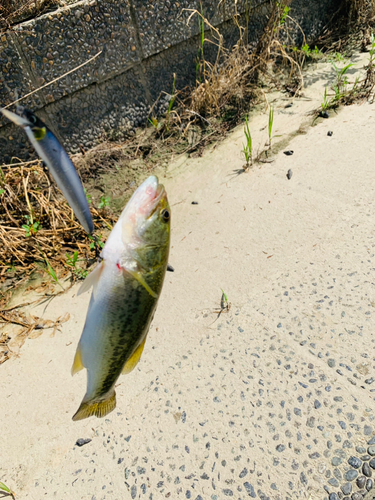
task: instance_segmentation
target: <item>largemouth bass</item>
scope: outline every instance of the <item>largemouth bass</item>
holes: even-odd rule
[[[151,176],[137,189],[129,201],[109,236],[100,256],[100,261],[95,269],[86,279],[78,293],[82,293],[94,286],[82,335],[79,342],[72,369],[73,375],[84,367],[87,369],[87,390],[80,406],[72,420],[79,420],[94,415],[102,418],[116,407],[115,384],[121,373],[129,373],[137,364],[141,356],[149,329],[162,287],[167,267],[170,241],[170,209],[164,187],[158,181],[157,177]]]
[[[30,141],[40,158],[43,160],[59,188],[62,192],[81,224],[87,233],[92,234],[94,230],[93,222],[85,193],[81,181],[73,164],[68,155],[54,135],[39,118],[27,109],[23,108],[23,117],[6,109],[0,109],[3,115],[17,125],[23,128]]]

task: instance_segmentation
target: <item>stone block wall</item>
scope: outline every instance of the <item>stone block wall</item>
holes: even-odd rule
[[[88,149],[113,129],[126,130],[145,124],[150,108],[162,92],[171,92],[174,72],[176,76],[176,87],[180,89],[195,82],[196,60],[200,37],[197,15],[187,22],[192,10],[201,8],[199,0],[82,0],[52,12],[25,22],[0,35],[0,106],[4,106],[83,63],[100,51],[101,55],[83,67],[24,100],[22,104],[35,111],[44,120],[70,152],[78,152],[80,145]],[[225,35],[226,46],[230,46],[238,40],[238,29],[232,18],[236,12],[241,15],[239,23],[245,24],[244,13],[250,5],[249,37],[254,43],[262,32],[274,0],[202,0],[202,7],[205,17]],[[291,14],[301,24],[308,38],[316,35],[327,19],[338,0],[313,0],[307,3],[300,0],[292,0]],[[13,156],[24,159],[35,156],[22,131],[4,118],[0,118],[0,162],[9,162]],[[215,47],[207,44],[206,57],[215,57]],[[159,102],[159,109],[166,106],[167,96]]]

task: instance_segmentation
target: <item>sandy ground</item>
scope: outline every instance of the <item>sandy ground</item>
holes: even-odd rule
[[[285,149],[295,151],[291,157],[280,152],[272,163],[257,165],[249,172],[235,175],[242,166],[243,127],[239,127],[228,138],[197,159],[180,158],[171,164],[164,180],[172,208],[172,244],[170,260],[176,272],[167,274],[164,289],[140,363],[132,373],[119,379],[116,410],[102,420],[94,418],[75,423],[71,419],[85,393],[85,371],[71,378],[70,369],[87,310],[89,293],[76,298],[77,286],[52,302],[43,315],[51,319],[70,312],[70,318],[52,338],[48,332],[26,342],[19,356],[0,365],[0,479],[13,488],[19,498],[38,500],[42,498],[104,500],[183,498],[197,500],[233,498],[288,499],[361,498],[372,488],[374,419],[374,330],[375,104],[365,103],[348,107],[311,127],[312,118],[307,113],[321,104],[324,86],[332,76],[330,64],[318,64],[305,75],[305,98],[295,99],[291,108],[284,108],[291,99],[276,100],[274,142],[291,140]],[[250,124],[256,148],[262,148],[267,138],[267,113],[254,115]],[[224,289],[232,307],[219,316],[215,312]],[[91,438],[82,448],[75,445],[77,438]],[[32,310],[33,314],[43,314],[43,306]],[[294,174],[289,181],[285,175],[290,168]],[[358,68],[364,62],[355,55]]]

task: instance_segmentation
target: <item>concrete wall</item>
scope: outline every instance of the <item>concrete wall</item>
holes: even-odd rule
[[[115,128],[123,132],[145,123],[150,109],[162,91],[171,92],[174,72],[177,76],[176,87],[180,89],[195,82],[195,62],[200,40],[197,15],[186,25],[190,12],[182,9],[200,9],[200,2],[196,0],[83,0],[21,24],[0,36],[0,105],[4,106],[13,101],[17,95],[22,96],[69,71],[102,50],[102,54],[91,63],[24,100],[22,104],[35,111],[50,127],[70,152],[79,151],[79,144],[88,149]],[[328,18],[338,0],[293,0],[290,13],[301,24],[308,38],[316,36]],[[238,40],[238,30],[232,18],[235,13],[235,0],[202,0],[204,14],[223,34],[228,47]],[[23,159],[34,155],[22,131],[0,117],[0,162],[9,162],[13,155]],[[274,0],[237,0],[237,12],[243,14],[250,4],[249,42],[255,42],[262,32]],[[205,49],[207,58],[215,56],[215,47],[207,44]],[[159,103],[159,110],[166,106],[167,99]],[[243,15],[240,23],[246,23]]]

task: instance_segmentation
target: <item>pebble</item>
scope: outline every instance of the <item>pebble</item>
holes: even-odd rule
[[[191,204],[194,205],[198,205],[198,202],[196,201],[192,201]]]
[[[167,271],[172,272],[174,272],[175,269],[169,264],[167,266]]]
[[[349,466],[350,465],[356,469],[360,468],[362,464],[361,460],[356,457],[353,456],[348,459]]]
[[[328,131],[327,134],[328,136],[332,136],[333,135],[333,131]]]
[[[333,457],[331,462],[334,467],[335,465],[335,467],[341,464],[342,463],[342,459],[338,457]]]
[[[369,491],[373,488],[373,480],[371,479],[367,479],[366,484],[366,490]]]
[[[357,478],[356,483],[358,487],[358,488],[363,489],[365,486],[367,479],[365,476],[361,476]]]
[[[255,498],[256,496],[256,494],[253,487],[250,483],[246,482],[245,481],[244,486],[247,492],[250,497]]]
[[[329,496],[329,500],[339,500],[339,498],[336,493],[331,493]]]
[[[320,111],[319,116],[323,118],[329,118],[329,113],[326,111]]]
[[[368,477],[370,477],[372,476],[372,472],[370,467],[366,461],[363,465],[362,470],[363,474]]]
[[[351,497],[352,500],[363,500],[363,497],[361,493],[357,492],[355,493],[353,493]]]
[[[78,439],[77,440],[75,444],[80,447],[81,447],[86,444],[87,444],[93,440],[89,438],[83,439],[85,438],[80,438]]]
[[[286,150],[288,151],[284,151],[284,154],[288,156],[290,156],[294,154],[294,151],[290,150]]]
[[[339,487],[339,483],[337,479],[333,478],[330,478],[328,481],[329,484],[334,487]]]
[[[291,179],[293,174],[291,169],[289,169],[286,175],[289,181]]]
[[[352,481],[358,477],[358,471],[353,469],[349,469],[345,474],[344,476],[347,481]]]
[[[341,486],[341,490],[344,495],[349,495],[352,491],[352,484],[348,482]]]
[[[329,360],[328,358],[327,364],[328,362],[328,366],[332,368],[335,367],[336,363],[334,359],[330,358]]]
[[[369,463],[370,467],[373,469],[375,469],[375,458],[374,458],[370,460]]]

